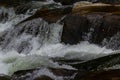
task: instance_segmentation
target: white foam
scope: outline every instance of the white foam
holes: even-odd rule
[[[23,54],[19,54],[15,51],[13,51],[6,53],[1,51],[0,54],[0,73],[7,74],[9,73],[9,70],[10,64],[14,62],[18,57],[23,56]]]
[[[82,42],[76,45],[70,46],[72,45],[68,45],[60,44],[61,43],[55,44],[45,45],[41,48],[39,49],[41,50],[35,50],[37,51],[33,53],[33,52],[30,54],[35,54],[43,56],[55,57],[59,57],[74,58],[79,58],[84,59],[88,60],[86,59],[91,59],[105,55],[106,55],[112,52],[112,51],[111,49],[107,49],[104,47],[100,47],[94,44],[91,44],[85,41],[86,42]]]
[[[94,57],[97,57],[101,55],[99,54],[103,54],[106,55],[110,53],[111,52],[113,51],[109,50],[108,50],[104,48],[98,47],[99,46],[92,44],[87,43],[89,42],[82,42],[81,44],[73,45],[74,46],[59,44],[61,43],[56,44],[46,45],[39,49],[40,50],[36,50],[36,51],[31,53],[30,55],[20,54],[18,52],[14,51],[9,52],[5,53],[7,52],[2,52],[1,50],[0,55],[0,73],[9,74],[11,74],[15,72],[15,71],[22,70],[31,69],[42,66],[51,67],[61,67],[56,63],[54,63],[47,58],[48,57],[58,57],[75,58],[88,59],[88,58],[91,59]],[[64,67],[67,67],[65,66],[61,65]]]
[[[37,37],[32,37],[32,35],[28,35],[24,34],[20,36],[20,39],[16,38],[15,37],[15,41],[13,40],[10,45],[16,45],[20,44],[18,43],[25,39],[26,41],[30,36],[31,40],[30,43],[31,43],[33,48],[29,54],[25,54],[25,52],[24,52],[20,54],[16,51],[15,52],[15,48],[10,48],[10,50],[9,51],[5,50],[3,52],[0,48],[0,73],[7,74],[11,74],[15,72],[15,71],[22,70],[30,69],[43,66],[48,67],[68,67],[67,65],[63,65],[61,66],[56,63],[55,63],[50,60],[49,61],[49,57],[63,57],[69,59],[74,59],[78,58],[80,59],[87,60],[95,58],[106,55],[110,54],[113,51],[109,49],[107,49],[104,47],[100,47],[94,44],[90,44],[90,43],[85,41],[80,43],[76,45],[67,45],[60,43],[59,44],[61,33],[60,34],[62,27],[62,26],[58,24],[51,24],[49,25],[51,28],[54,27],[51,31],[53,33],[49,34],[51,36],[48,41],[44,45],[40,47],[39,42],[39,38]],[[0,31],[1,33],[7,30],[9,31],[9,29],[13,27],[13,25],[17,24],[19,22],[29,16],[30,15],[15,15],[14,13],[14,17],[10,18],[7,22],[3,23],[0,23]],[[8,37],[10,37],[9,34]],[[11,47],[13,46],[9,46]],[[51,73],[50,75],[52,75]]]

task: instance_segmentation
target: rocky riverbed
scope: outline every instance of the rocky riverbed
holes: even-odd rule
[[[6,0],[1,0],[0,5],[0,75],[0,80],[119,80],[120,78],[120,38],[120,1],[118,0],[60,0]]]

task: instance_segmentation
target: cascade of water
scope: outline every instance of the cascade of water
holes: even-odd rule
[[[60,43],[62,31],[63,26],[62,25],[58,23],[54,23],[48,24],[47,22],[40,18],[29,21],[23,23],[17,24],[21,21],[28,17],[29,15],[22,14],[18,15],[15,14],[13,9],[7,10],[4,8],[2,8],[0,12],[0,14],[3,14],[2,12],[8,13],[7,20],[5,15],[7,14],[3,15],[2,21],[0,23],[0,73],[9,74],[9,73],[11,74],[15,72],[16,71],[24,69],[29,69],[38,67],[43,66],[52,66],[62,67],[59,65],[49,60],[49,57],[63,57],[67,59],[72,59],[79,58],[85,60],[93,59],[94,58],[105,55],[109,55],[108,54],[113,51],[104,47],[100,47],[94,44],[90,44],[89,42],[83,42],[79,43],[76,45],[65,45],[61,43]],[[64,67],[66,66],[61,66]],[[101,53],[102,51],[102,55]]]

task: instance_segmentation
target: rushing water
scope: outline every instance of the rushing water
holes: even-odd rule
[[[67,59],[76,59],[87,60],[95,58],[102,56],[107,55],[113,51],[109,49],[107,49],[104,47],[99,47],[98,45],[92,44],[86,41],[81,42],[76,45],[66,45],[62,43],[60,43],[62,33],[63,25],[56,23],[49,24],[45,21],[42,19],[38,19],[22,23],[16,26],[16,24],[30,16],[31,15],[26,14],[16,15],[13,9],[11,8],[7,9],[2,7],[1,9],[0,7],[0,14],[2,14],[3,15],[1,20],[0,23],[0,38],[4,39],[0,41],[0,73],[7,74],[11,74],[19,70],[23,70],[36,68],[41,66],[52,67],[56,67],[73,68],[67,65],[59,65],[59,64],[52,61],[48,58],[63,57]],[[46,74],[48,73],[44,72],[48,70],[44,69],[43,68],[43,72]],[[52,75],[54,74],[50,74],[48,75]]]

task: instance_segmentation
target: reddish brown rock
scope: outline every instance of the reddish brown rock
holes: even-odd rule
[[[85,78],[81,80],[120,80],[120,70],[119,69],[117,70],[112,70],[104,71],[100,71],[90,72],[89,74],[85,74],[87,75],[83,77]]]
[[[23,22],[35,19],[36,18],[42,18],[50,23],[56,22],[57,21],[67,14],[69,14],[71,12],[72,8],[71,6],[67,6],[67,7],[58,8],[50,10],[46,10],[42,9],[43,10],[38,10],[35,14],[23,21]]]
[[[100,12],[106,13],[104,12],[109,13],[119,13],[120,15],[120,5],[104,4],[102,3],[98,3],[84,2],[79,2],[75,4],[72,10],[72,14],[78,14],[83,15],[88,13],[88,14],[92,13],[96,13],[97,11],[97,13],[99,12],[102,13]]]

